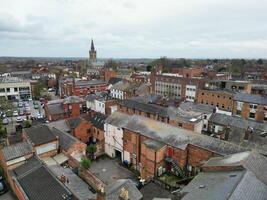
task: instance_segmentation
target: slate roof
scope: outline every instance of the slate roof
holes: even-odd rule
[[[113,77],[109,79],[108,83],[113,85],[117,83],[118,82],[122,81],[124,79],[116,77]]]
[[[84,116],[83,117],[84,119],[90,122],[97,128],[101,130],[104,130],[104,127],[105,121],[107,117],[107,116],[101,113],[97,112],[92,116],[88,116],[90,115]]]
[[[106,195],[105,199],[108,200],[117,200],[121,199],[120,196],[122,189],[125,189],[127,192],[128,190],[129,200],[141,200],[143,196],[140,191],[139,191],[131,180],[127,179],[119,179],[113,184],[109,187],[107,189]]]
[[[252,127],[254,131],[260,132],[265,131],[267,131],[267,124],[263,123],[256,122],[251,120],[247,120],[236,116],[231,116],[223,114],[217,113],[213,113],[209,119],[209,122],[215,123],[221,125],[227,126],[227,125],[238,128],[243,129],[247,129],[248,127]]]
[[[55,175],[59,180],[62,174],[68,178],[69,182],[64,184],[79,200],[86,200],[90,199],[91,200],[96,199],[96,194],[94,193],[90,190],[90,186],[86,183],[77,175],[69,168],[63,168],[62,166],[58,165],[51,165],[53,166],[49,166],[49,168]]]
[[[252,200],[262,200],[266,199],[267,191],[267,177],[266,175],[267,159],[259,154],[255,152],[244,152],[236,154],[230,155],[223,157],[218,157],[212,158],[204,164],[204,168],[208,166],[217,166],[221,167],[225,166],[236,167],[238,168],[232,168],[232,171],[221,171],[224,169],[222,167],[220,171],[209,171],[200,173],[186,186],[185,186],[181,192],[182,194],[186,194],[181,200],[192,200],[196,199],[203,200],[237,200],[241,199]]]
[[[245,172],[243,171],[229,171],[225,172],[223,171],[221,172],[202,172],[197,175],[188,185],[183,188],[181,192],[183,194],[187,194],[181,199],[184,200],[196,200],[194,199],[201,200],[227,200],[229,195],[232,191],[238,184]],[[231,177],[229,176],[233,174],[237,175],[235,177]]]
[[[21,142],[9,146],[5,146],[2,150],[5,161],[8,161],[21,157],[32,153],[32,146],[27,142]]]
[[[83,99],[77,96],[68,96],[70,97],[66,97],[63,101],[64,104],[79,103],[85,101]]]
[[[37,145],[39,145],[51,142],[56,140],[57,139],[56,137],[47,125],[40,125],[25,129],[25,131],[29,139],[33,144],[34,142],[34,146]]]
[[[137,110],[141,110],[141,111],[153,114],[157,114],[164,117],[169,117],[167,108],[164,107],[151,104],[139,102],[134,100],[128,99],[125,100],[119,101],[119,103],[120,105],[125,106],[129,108],[132,108]]]
[[[266,96],[254,95],[246,93],[239,93],[234,96],[234,100],[244,102],[253,103],[263,105],[267,105],[267,98]]]
[[[134,115],[130,116],[126,114],[118,112],[115,112],[107,118],[106,123],[119,127],[125,128],[158,141],[184,150],[188,144],[191,144],[211,151],[217,153],[221,155],[226,155],[241,152],[245,150],[245,148],[243,148],[225,141],[224,141],[188,130],[176,127],[157,121],[144,117]]]
[[[68,122],[70,129],[74,129],[78,127],[77,126],[82,122],[82,119],[79,117],[74,117],[76,118],[67,119],[66,121]]]
[[[146,139],[148,140],[144,140],[142,143],[146,145],[148,147],[155,150],[158,150],[165,146],[165,144],[161,142],[156,141],[151,139]]]
[[[67,124],[66,120],[64,119],[60,120],[59,120],[48,123],[46,125],[50,127],[50,128],[54,127],[62,131],[66,132],[70,132],[70,129],[68,125]]]
[[[218,166],[223,166],[238,167],[240,166],[249,171],[253,172],[254,175],[262,182],[267,185],[267,158],[264,156],[254,151],[246,151],[248,152],[243,152],[225,156],[223,157],[215,157],[208,160],[203,166],[203,167]]]
[[[47,104],[47,107],[49,114],[55,114],[53,115],[57,114],[61,114],[64,113],[64,109],[62,103],[54,103],[52,104]]]
[[[60,182],[52,174],[36,157],[32,157],[34,158],[29,159],[26,163],[13,170],[13,174],[17,180],[24,192],[30,200],[50,200],[71,199],[71,192]],[[64,196],[70,198],[63,198]]]
[[[69,134],[58,129],[54,127],[52,129],[54,135],[56,135],[59,139],[59,146],[65,150],[67,150],[76,142],[81,142],[78,139]]]

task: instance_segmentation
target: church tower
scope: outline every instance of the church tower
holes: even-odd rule
[[[91,63],[95,63],[97,60],[97,54],[96,56],[97,53],[95,49],[93,39],[91,41],[91,48],[89,52],[89,60]]]

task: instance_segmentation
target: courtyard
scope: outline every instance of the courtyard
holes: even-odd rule
[[[110,185],[114,184],[115,182],[116,181],[120,179],[129,179],[138,181],[138,179],[132,172],[120,165],[117,159],[112,159],[106,156],[103,156],[94,161],[92,163],[89,170],[97,177],[107,185],[109,186]]]

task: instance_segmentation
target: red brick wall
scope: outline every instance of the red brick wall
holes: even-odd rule
[[[200,103],[216,106],[218,105],[218,108],[225,110],[232,111],[233,103],[233,98],[234,94],[227,93],[225,92],[221,92],[209,90],[199,90],[197,98],[197,102]]]
[[[77,138],[83,142],[86,143],[88,142],[90,135],[88,131],[89,130],[91,130],[92,126],[93,125],[89,122],[85,120],[82,120],[80,124],[72,131],[73,136]]]

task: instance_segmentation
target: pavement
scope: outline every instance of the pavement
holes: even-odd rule
[[[119,162],[115,159],[111,159],[105,156],[106,157],[101,157],[97,160],[96,161],[92,161],[92,163],[89,170],[97,177],[107,185],[111,185],[115,183],[118,179],[126,179],[124,178],[136,179],[135,175],[130,171],[117,163]]]
[[[16,196],[12,193],[13,192],[9,190],[8,192],[0,196],[0,199],[3,200],[17,200]]]

